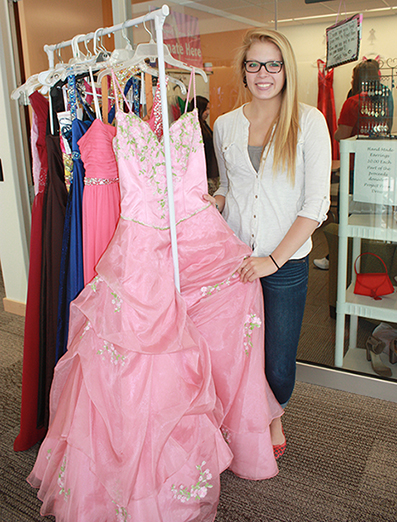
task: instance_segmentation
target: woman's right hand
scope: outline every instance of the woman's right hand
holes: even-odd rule
[[[215,197],[212,196],[208,194],[204,194],[203,197],[204,200],[210,202],[215,208],[217,204]]]
[[[204,194],[203,197],[204,200],[209,202],[220,212],[222,212],[224,208],[225,204],[225,197],[223,196],[218,196],[214,197],[208,194]]]

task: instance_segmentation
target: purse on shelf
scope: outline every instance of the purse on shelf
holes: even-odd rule
[[[384,296],[394,292],[394,288],[388,274],[386,265],[380,257],[370,252],[366,252],[359,255],[356,259],[354,264],[354,268],[356,275],[356,281],[354,291],[355,294],[371,297],[376,300],[380,300]],[[375,273],[358,273],[356,267],[358,259],[364,255],[370,255],[376,257],[383,265],[385,272]]]

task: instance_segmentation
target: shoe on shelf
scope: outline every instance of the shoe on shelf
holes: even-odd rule
[[[367,360],[371,362],[372,370],[377,374],[384,377],[391,377],[392,373],[391,369],[384,364],[381,359],[380,355],[383,351],[386,346],[384,342],[378,339],[374,336],[370,335],[366,342],[366,350]]]
[[[282,444],[277,445],[273,445],[273,450],[275,459],[278,460],[285,452],[287,444],[286,443],[286,437],[285,440]],[[285,438],[285,434],[283,429],[282,427],[282,432]]]
[[[316,267],[322,270],[328,270],[329,268],[329,259],[326,257],[319,259],[314,259],[313,262]]]
[[[397,361],[397,339],[393,339],[390,344],[389,349],[389,360],[391,364],[395,364]]]

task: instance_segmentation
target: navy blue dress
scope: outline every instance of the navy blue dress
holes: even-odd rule
[[[79,95],[77,89],[74,75],[68,77],[68,91],[71,105],[72,125],[70,141],[73,161],[73,176],[69,192],[66,210],[63,236],[58,305],[57,338],[56,343],[56,362],[65,353],[68,339],[69,315],[70,304],[79,294],[84,287],[83,247],[82,232],[82,206],[85,171],[81,157],[78,142],[87,131],[94,119],[87,107],[83,103],[90,120],[81,122],[77,117],[76,111],[77,105],[76,94]]]

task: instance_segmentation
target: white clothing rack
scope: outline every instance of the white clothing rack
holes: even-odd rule
[[[174,267],[174,273],[175,285],[178,291],[180,291],[180,282],[176,230],[175,210],[172,175],[169,127],[165,67],[163,40],[163,27],[165,19],[169,14],[169,8],[166,4],[159,9],[151,12],[144,16],[126,21],[108,28],[103,28],[85,35],[80,35],[71,40],[66,41],[53,45],[45,45],[44,49],[48,57],[50,69],[54,68],[54,52],[60,49],[68,46],[72,46],[75,42],[79,43],[86,42],[98,36],[102,36],[140,24],[150,20],[154,20],[155,26],[158,61],[163,127],[163,137],[168,197],[170,228],[172,254]]]

